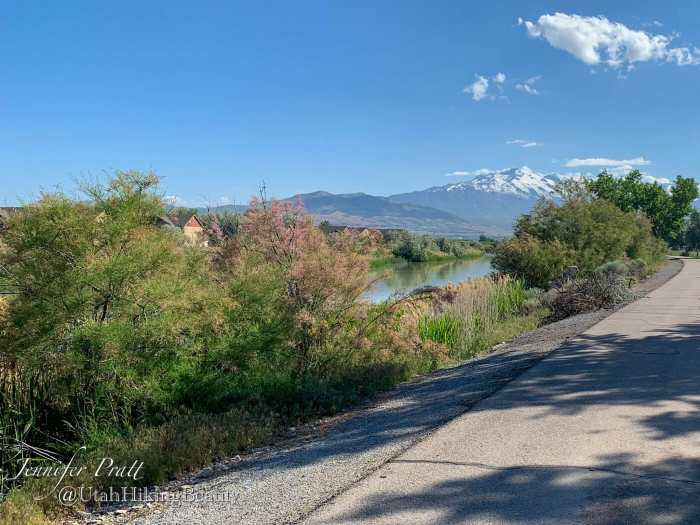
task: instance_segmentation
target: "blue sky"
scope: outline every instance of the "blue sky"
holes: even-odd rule
[[[76,180],[99,177],[115,169],[155,169],[163,178],[166,193],[191,204],[246,201],[264,180],[272,196],[319,190],[387,195],[455,181],[445,174],[526,165],[543,172],[598,171],[603,163],[624,170],[630,161],[654,177],[695,176],[700,132],[698,92],[700,85],[700,7],[693,2],[467,2],[461,1],[171,2],[4,2],[0,12],[0,204],[12,204],[59,185],[70,191]]]

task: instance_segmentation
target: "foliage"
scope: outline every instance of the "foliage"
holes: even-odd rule
[[[393,256],[413,262],[422,262],[434,260],[443,260],[447,258],[462,258],[477,257],[483,255],[483,250],[479,242],[455,239],[448,239],[444,237],[434,238],[427,235],[415,235],[402,230],[384,232],[384,240]]]
[[[497,250],[492,261],[494,268],[503,273],[511,275],[516,278],[523,279],[531,286],[546,288],[552,280],[559,276],[564,268],[574,260],[573,252],[557,239],[547,242],[525,233],[523,233],[501,244]]]
[[[428,258],[428,253],[423,244],[419,241],[415,239],[407,239],[406,241],[400,244],[393,249],[392,252],[395,257],[399,257],[412,262],[425,262]]]
[[[695,251],[697,255],[700,250],[700,212],[697,210],[693,210],[690,215],[687,228],[684,235],[684,244],[687,251]]]
[[[328,220],[324,220],[319,223],[319,228],[323,233],[328,234],[332,233],[333,229],[332,226]]]
[[[595,269],[595,273],[610,273],[621,277],[625,277],[630,273],[630,269],[627,264],[623,261],[619,260],[610,261],[601,265]]]
[[[500,271],[525,280],[528,285],[545,288],[568,266],[575,265],[581,273],[588,274],[605,262],[620,259],[641,259],[647,267],[654,267],[661,259],[664,252],[664,245],[653,236],[650,221],[644,216],[632,211],[623,211],[609,201],[592,197],[583,192],[569,194],[574,196],[560,204],[540,200],[530,214],[524,215],[517,221],[514,238],[501,244],[497,249],[493,264]]]
[[[166,206],[165,210],[168,216],[176,219],[179,224],[183,225],[187,221],[194,215],[198,215],[199,211],[195,208],[176,206]]]
[[[141,419],[159,420],[166,406],[158,380],[174,360],[196,357],[223,328],[225,296],[209,274],[202,252],[187,247],[175,232],[153,227],[153,218],[163,214],[163,205],[154,190],[158,180],[153,174],[119,172],[107,187],[98,185],[84,188],[92,202],[74,201],[61,194],[48,194],[13,217],[3,239],[7,247],[0,257],[0,268],[15,290],[0,330],[0,411],[4,425],[22,433],[22,439],[41,445],[49,441],[78,439],[87,429],[87,425],[127,427]]]
[[[457,344],[460,330],[460,321],[448,314],[443,314],[436,316],[426,316],[421,318],[418,325],[419,335],[423,341],[431,341],[442,344],[450,348],[454,348]]]
[[[104,455],[127,464],[138,458],[147,462],[146,475],[139,483],[157,483],[242,449],[262,443],[280,428],[330,413],[409,377],[461,359],[536,325],[542,317],[540,310],[521,315],[528,296],[520,282],[504,277],[463,284],[433,303],[413,298],[373,305],[359,299],[368,284],[368,253],[377,248],[375,236],[347,231],[323,231],[299,208],[282,203],[253,200],[244,218],[235,216],[235,228],[228,235],[220,216],[204,218],[211,239],[208,247],[188,245],[179,231],[158,227],[155,219],[165,214],[155,175],[121,171],[108,184],[85,187],[87,198],[76,200],[59,193],[48,194],[12,217],[0,248],[0,272],[6,294],[0,301],[0,468],[12,474],[20,440],[66,458],[81,445],[87,445],[86,465]],[[24,490],[14,490],[3,504],[1,514],[39,523],[54,512],[55,500],[34,501],[25,495],[43,487],[31,481]],[[479,248],[470,242],[415,237],[432,255],[454,256]],[[97,489],[108,487],[110,480],[83,480]]]
[[[230,211],[221,212],[204,215],[201,219],[205,227],[208,239],[211,244],[218,245],[222,244],[225,240],[234,238],[239,232],[244,218],[238,213]]]
[[[429,310],[421,319],[419,325],[421,338],[443,344],[449,349],[453,358],[461,359],[472,356],[492,344],[494,335],[499,333],[499,327],[515,319],[521,319],[524,306],[528,296],[522,281],[506,276],[492,278],[488,277],[466,281],[458,286],[449,287],[434,302]],[[534,295],[528,314],[532,319],[536,319],[543,309]]]
[[[698,196],[698,189],[697,184],[693,178],[677,177],[669,193],[656,182],[644,182],[641,174],[637,169],[622,178],[618,178],[604,171],[595,179],[588,182],[588,187],[595,196],[612,202],[623,211],[642,211],[652,222],[654,235],[670,242],[681,234],[685,219],[692,211],[692,203]]]

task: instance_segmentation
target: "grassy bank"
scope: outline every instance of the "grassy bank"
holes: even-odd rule
[[[136,460],[145,462],[143,476],[133,484],[140,486],[158,484],[270,440],[276,433],[290,426],[337,412],[413,376],[453,364],[482,352],[494,345],[538,326],[544,315],[542,308],[530,308],[527,296],[519,282],[506,278],[495,280],[483,278],[462,285],[448,287],[432,295],[394,305],[391,317],[405,329],[392,344],[379,351],[369,348],[360,356],[355,356],[324,374],[309,376],[299,389],[284,392],[284,404],[267,399],[250,400],[222,413],[199,413],[188,410],[159,425],[139,424],[130,429],[95,430],[84,435],[91,440],[82,463],[88,467],[85,476],[66,482],[72,485],[88,485],[103,491],[112,486],[111,480],[89,476],[103,456],[113,458],[116,464],[130,464]],[[0,524],[29,523],[44,523],[68,512],[53,496],[36,500],[51,492],[52,488],[45,480],[33,481],[13,491],[2,505]],[[446,315],[459,325],[454,338],[446,338],[438,323]],[[383,312],[378,307],[372,313],[373,317]],[[289,388],[277,382],[275,388]],[[116,487],[125,484],[118,480]]]
[[[445,262],[477,259],[484,256],[486,253],[475,250],[464,255],[454,255],[441,252],[437,253],[428,253],[419,261],[410,261],[404,258],[391,255],[380,256],[370,259],[370,270],[378,270],[390,267],[396,264],[399,264],[407,262]]]
[[[377,270],[387,268],[392,266],[398,263],[405,262],[405,259],[391,255],[381,255],[370,259],[369,266],[370,270]]]

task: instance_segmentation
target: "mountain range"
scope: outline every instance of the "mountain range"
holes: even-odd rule
[[[508,236],[511,232],[514,221],[521,214],[529,211],[539,198],[554,199],[555,185],[565,177],[558,174],[542,174],[525,166],[495,171],[480,171],[477,175],[466,180],[416,191],[383,197],[363,193],[335,194],[323,191],[295,195],[285,200],[292,202],[301,201],[305,209],[319,221],[326,220],[334,225],[379,228],[399,228],[421,233],[429,233],[454,237],[475,238],[480,235],[497,236]],[[221,206],[218,210],[228,209],[232,206]]]
[[[480,170],[455,182],[422,190],[396,194],[385,197],[360,193],[334,194],[324,191],[295,195],[283,200],[294,203],[301,202],[308,213],[314,216],[318,222],[327,221],[333,225],[387,229],[405,229],[414,232],[464,238],[476,238],[481,235],[503,237],[511,235],[514,223],[521,214],[528,213],[539,198],[556,199],[556,186],[565,179],[577,176],[573,174],[540,173],[525,166],[500,170]],[[668,192],[672,186],[671,180],[643,175],[643,180],[660,184]],[[224,205],[212,210],[243,212],[248,207],[237,205]],[[700,210],[700,199],[696,199],[695,206]]]
[[[312,214],[320,221],[325,220],[334,225],[377,228],[404,229],[420,233],[429,233],[463,237],[477,237],[482,234],[499,235],[499,229],[486,224],[473,224],[452,213],[438,208],[407,202],[393,201],[389,198],[369,195],[364,193],[334,194],[322,191],[296,195],[286,200],[294,202],[301,201],[306,211]]]

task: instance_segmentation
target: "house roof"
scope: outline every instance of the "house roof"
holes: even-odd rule
[[[156,227],[163,228],[175,228],[176,226],[171,219],[167,216],[163,215],[164,216],[158,216],[153,218],[153,223]]]
[[[192,215],[189,220],[185,223],[184,227],[198,227],[203,229],[205,227],[204,226],[200,220],[196,215]]]

